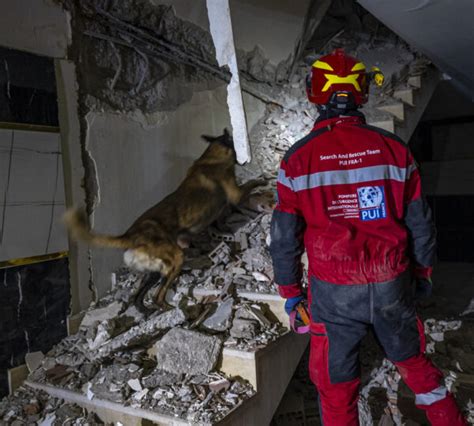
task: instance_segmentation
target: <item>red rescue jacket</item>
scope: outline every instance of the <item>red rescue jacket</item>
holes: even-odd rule
[[[310,275],[327,282],[337,284],[359,284],[383,282],[394,279],[413,264],[424,277],[430,275],[435,249],[435,231],[429,207],[422,196],[419,171],[407,145],[395,135],[378,128],[366,125],[363,114],[351,115],[318,121],[310,134],[290,148],[281,163],[277,184],[278,201],[272,218],[270,251],[272,255],[276,282],[283,297],[292,297],[300,294],[301,270],[300,259],[305,247],[308,255]]]

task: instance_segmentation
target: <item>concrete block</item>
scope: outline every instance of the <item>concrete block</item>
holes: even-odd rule
[[[217,362],[222,344],[222,342],[219,337],[206,335],[198,332],[179,328],[173,328],[160,340],[155,344],[158,365],[164,370],[180,374],[188,374],[192,375],[203,374],[207,374],[213,369]]]

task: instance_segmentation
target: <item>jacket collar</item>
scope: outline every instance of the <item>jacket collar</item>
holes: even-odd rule
[[[322,115],[319,116],[314,125],[313,130],[315,130],[326,127],[330,129],[337,125],[344,124],[352,125],[363,124],[366,122],[364,114],[359,111],[350,111],[345,114],[332,117],[326,118]]]

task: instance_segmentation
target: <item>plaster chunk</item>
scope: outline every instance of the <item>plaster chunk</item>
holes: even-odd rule
[[[129,387],[133,390],[138,392],[142,390],[143,389],[139,379],[130,379],[127,383]]]
[[[229,298],[229,299],[220,304],[219,305],[216,311],[203,322],[203,326],[208,329],[222,332],[230,328],[231,323],[230,322],[234,300],[233,298]]]

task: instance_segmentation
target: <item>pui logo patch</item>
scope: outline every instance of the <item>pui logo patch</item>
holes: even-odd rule
[[[365,187],[357,188],[359,206],[360,210],[360,219],[364,221],[371,220],[381,219],[386,217],[385,197],[384,192],[384,186],[369,186]]]

